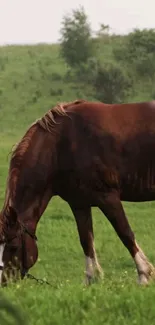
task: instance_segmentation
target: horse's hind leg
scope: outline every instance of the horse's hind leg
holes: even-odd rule
[[[138,274],[139,282],[142,284],[146,284],[148,281],[150,277],[154,272],[154,269],[152,265],[148,262],[147,258],[144,254],[143,252],[137,244],[135,240],[134,234],[132,231],[124,212],[118,193],[115,191],[111,192],[109,192],[105,195],[104,196],[103,200],[99,203],[99,207],[108,219],[114,228],[119,237],[130,253],[135,262]]]
[[[91,209],[90,207],[83,209],[79,209],[75,208],[72,206],[71,208],[75,217],[76,222],[78,230],[80,241],[85,255],[86,265],[86,284],[90,284],[95,277],[102,277],[102,271],[101,267],[98,262],[97,257],[95,250],[94,243],[94,238],[92,220]]]

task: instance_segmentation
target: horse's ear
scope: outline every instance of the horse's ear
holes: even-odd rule
[[[17,213],[15,209],[13,207],[9,206],[9,221],[11,225],[12,226],[16,225],[16,224],[18,220]]]

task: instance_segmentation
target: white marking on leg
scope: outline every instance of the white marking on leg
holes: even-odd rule
[[[88,278],[92,278],[93,276],[93,269],[92,258],[91,258],[87,256],[85,257],[86,261],[86,275]]]
[[[150,263],[149,262],[143,251],[141,249],[136,242],[136,245],[138,249],[138,251],[135,256],[134,259],[137,268],[139,279],[139,283],[143,284],[147,284],[150,276],[154,273],[154,268],[152,264]]]
[[[139,277],[139,282],[143,284],[148,283],[147,272],[148,274],[148,268],[146,263],[142,257],[140,252],[137,252],[134,258],[138,273]]]
[[[91,258],[87,256],[85,256],[86,262],[86,282],[88,285],[95,276],[102,278],[103,276],[103,272],[101,267],[99,263],[98,262],[97,257],[94,246],[93,248],[94,254],[93,253],[94,257],[92,258]]]
[[[3,256],[5,245],[6,244],[1,244],[0,247],[0,267],[4,268],[3,267],[4,265],[3,260]],[[0,284],[2,281],[2,272],[3,272],[0,268]]]
[[[94,246],[94,242],[93,245],[94,259],[93,257],[92,261],[94,268],[94,272],[98,273],[97,274],[97,276],[102,277],[103,277],[103,271],[98,261],[96,251]]]

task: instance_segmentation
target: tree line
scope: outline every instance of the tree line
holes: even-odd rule
[[[155,80],[155,29],[142,29],[144,30],[135,29],[127,35],[116,35],[110,34],[110,27],[107,25],[101,24],[99,31],[95,33],[91,30],[91,25],[85,12],[83,7],[73,10],[70,15],[64,16],[62,22],[60,45],[60,52],[68,67],[68,72],[67,76],[73,80],[93,85],[94,97],[104,102],[111,103],[127,101],[138,94],[138,99],[144,98],[149,99],[153,98],[155,94],[154,84]],[[103,48],[108,48],[107,53]]]

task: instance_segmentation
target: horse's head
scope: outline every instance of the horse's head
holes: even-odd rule
[[[2,285],[6,284],[10,280],[14,281],[20,278],[23,279],[26,274],[30,268],[34,265],[37,259],[38,255],[38,251],[36,243],[36,239],[35,232],[31,224],[27,223],[25,224],[20,221],[15,210],[10,207],[4,219],[3,215],[0,216],[1,223],[0,244],[0,281]]]

